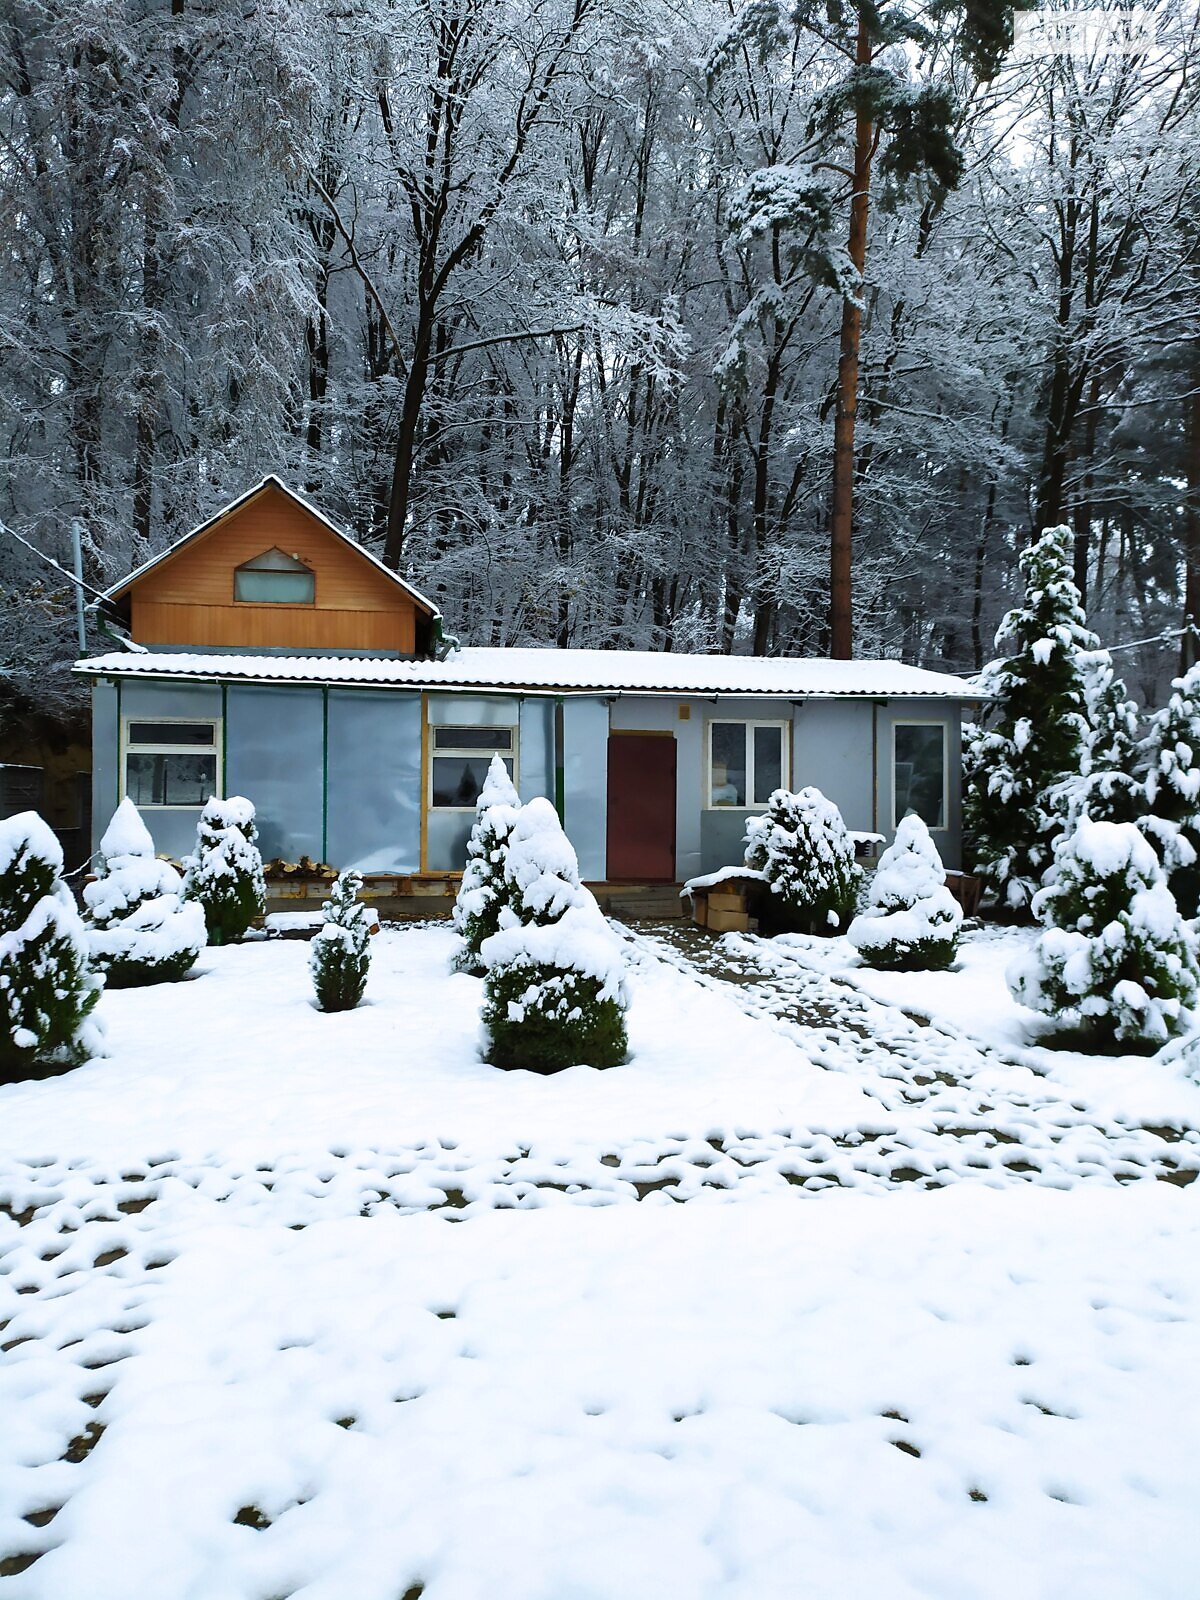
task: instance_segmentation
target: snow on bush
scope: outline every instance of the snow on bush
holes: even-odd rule
[[[901,819],[893,844],[882,854],[871,884],[866,909],[851,923],[847,937],[867,965],[886,970],[936,970],[948,967],[955,958],[962,911],[946,886],[943,865],[924,821],[914,813]]]
[[[1186,1012],[1195,1007],[1199,982],[1196,935],[1182,919],[1153,850],[1136,825],[1083,819],[1056,844],[1052,882],[1034,897],[1033,911],[1045,929],[1029,952],[1010,966],[1006,976],[1012,993],[1019,1002],[1058,1019],[1065,1033],[1084,1036],[1090,1049],[1155,1048],[1183,1029]]]
[[[498,930],[500,909],[504,899],[504,862],[508,839],[521,803],[502,758],[494,755],[477,803],[475,820],[467,846],[467,860],[453,912],[453,924],[465,943],[455,963],[458,970],[482,976],[486,969],[480,952],[484,941]]]
[[[1148,813],[1141,822],[1163,863],[1169,886],[1184,916],[1196,918],[1200,913],[1200,662],[1174,681],[1167,705],[1153,715],[1140,751],[1146,769],[1145,790]]]
[[[310,964],[319,1010],[330,1012],[352,1009],[358,1005],[365,989],[370,961],[371,926],[368,909],[357,899],[363,880],[359,873],[349,869],[340,874],[332,886],[329,899],[323,905],[323,922],[313,942],[310,954]]]
[[[0,1073],[17,1074],[41,1062],[80,1060],[98,1047],[99,1030],[87,1021],[104,983],[91,967],[86,931],[72,896],[60,875],[63,863],[61,846],[43,819],[31,810],[0,822]]]
[[[96,868],[97,880],[84,886],[83,895],[89,917],[88,939],[93,961],[113,988],[178,980],[191,968],[207,941],[204,911],[197,902],[181,902],[182,880],[171,864],[155,858],[153,841],[132,800],[126,797],[119,805],[101,841]]]
[[[977,841],[976,869],[1005,910],[1025,913],[1053,858],[1053,840],[1062,831],[1053,796],[1063,781],[1077,775],[1089,724],[1082,653],[1098,650],[1098,639],[1089,630],[1073,575],[1073,534],[1066,525],[1047,529],[1019,558],[1026,588],[1025,605],[1007,613],[996,635],[997,650],[1007,646],[1010,654],[984,668],[979,685],[989,697],[987,726],[975,727],[966,759],[965,821]]]
[[[258,850],[254,805],[244,797],[213,798],[206,803],[198,824],[195,852],[185,860],[183,899],[198,901],[203,908],[210,944],[221,945],[240,940],[265,909],[265,888],[261,856]]]
[[[499,912],[499,929],[482,943],[482,956],[486,965],[484,1021],[490,1040],[489,1058],[495,1066],[547,1073],[578,1064],[607,1068],[621,1063],[627,1053],[625,961],[621,944],[589,891],[580,884],[576,855],[549,800],[538,798],[519,809],[512,823],[504,865],[504,895]]]
[[[771,794],[765,814],[747,819],[745,859],[747,866],[763,873],[772,897],[763,907],[763,920],[772,930],[830,935],[847,926],[853,914],[863,872],[855,861],[854,846],[838,808],[813,786],[794,793],[780,789]]]

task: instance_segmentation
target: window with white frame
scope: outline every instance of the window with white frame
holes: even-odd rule
[[[198,808],[219,791],[220,743],[218,720],[128,718],[125,723],[123,791],[140,808]]]
[[[948,794],[947,727],[943,722],[913,722],[893,724],[893,827],[906,815],[916,814],[932,829],[944,829],[947,825]]]
[[[756,721],[713,721],[709,722],[707,798],[708,808],[765,808],[773,791],[786,786],[789,776],[789,724],[785,721]]]
[[[433,808],[459,810],[473,809],[481,792],[493,756],[500,755],[510,776],[516,783],[516,730],[512,727],[495,727],[439,725],[432,728],[430,771],[430,804]]]

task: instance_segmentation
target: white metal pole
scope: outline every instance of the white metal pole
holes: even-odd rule
[[[84,656],[87,650],[83,580],[82,547],[82,524],[78,517],[72,519],[71,526],[74,572],[76,581],[75,592],[79,655]]]

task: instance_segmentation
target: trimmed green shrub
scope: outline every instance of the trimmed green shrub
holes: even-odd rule
[[[86,884],[82,893],[89,916],[88,939],[93,961],[112,989],[179,980],[189,971],[207,941],[204,913],[198,902],[181,903],[182,880],[170,863],[155,858],[153,841],[133,801],[127,796],[119,805],[101,841],[96,866],[96,881]]]
[[[1185,917],[1200,917],[1200,662],[1174,681],[1167,705],[1153,715],[1140,751],[1146,768],[1145,791],[1148,813],[1141,822],[1163,864],[1169,887]]]
[[[467,860],[453,911],[453,922],[464,943],[455,961],[455,969],[481,977],[486,969],[481,953],[483,942],[498,930],[500,910],[506,899],[504,864],[508,839],[521,802],[501,757],[493,756],[477,805],[475,818],[467,848]]]
[[[939,970],[950,966],[956,955],[962,911],[946,886],[943,865],[924,821],[913,813],[901,819],[893,844],[882,854],[870,886],[867,907],[851,924],[847,937],[867,965],[884,970]]]
[[[370,962],[370,925],[367,910],[357,899],[363,880],[358,872],[349,870],[340,874],[332,886],[329,899],[323,904],[323,922],[313,942],[310,954],[310,965],[319,1009],[327,1013],[354,1009],[361,1000],[366,984]]]
[[[221,945],[239,941],[265,909],[265,885],[253,804],[243,797],[213,798],[206,803],[198,823],[195,853],[185,860],[183,899],[199,901],[204,911],[209,944]]]
[[[763,873],[770,894],[761,907],[765,931],[832,935],[846,928],[853,915],[863,874],[855,859],[853,844],[838,808],[813,786],[795,792],[777,790],[770,796],[766,813],[747,819],[745,860],[748,867]]]

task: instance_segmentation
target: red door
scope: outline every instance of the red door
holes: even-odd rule
[[[607,876],[608,881],[675,882],[676,743],[673,734],[612,733],[608,741]]]

